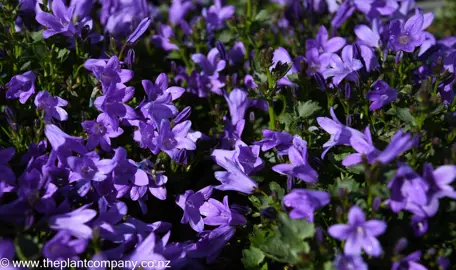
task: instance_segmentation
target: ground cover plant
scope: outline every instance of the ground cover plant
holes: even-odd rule
[[[455,269],[456,261],[456,141],[456,105],[454,97],[456,38],[448,35],[454,31],[433,24],[435,14],[421,11],[412,0],[247,0],[241,1],[52,0],[0,1],[0,252],[3,258],[28,261],[46,258],[52,260],[169,260],[172,269],[414,269]],[[446,28],[455,25],[442,16]]]

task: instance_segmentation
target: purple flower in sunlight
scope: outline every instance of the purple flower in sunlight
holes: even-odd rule
[[[202,232],[204,229],[204,222],[201,216],[200,211],[200,207],[203,206],[204,202],[209,199],[212,194],[213,188],[212,186],[208,186],[196,192],[192,190],[187,190],[184,194],[178,195],[176,199],[176,204],[185,211],[180,223],[184,224],[189,223],[192,228],[193,229],[198,232]]]
[[[116,166],[116,163],[109,159],[105,159],[101,160],[98,154],[94,151],[85,154],[81,157],[72,156],[67,158],[67,162],[70,169],[69,181],[71,182],[83,180],[81,181],[102,181],[106,179],[108,174],[110,174]]]
[[[14,157],[15,153],[15,149],[11,147],[10,148],[2,149],[0,151],[0,176],[1,174],[2,178],[0,181],[0,194],[1,194],[5,184],[11,186],[15,186],[15,182],[16,178],[14,173],[11,169],[7,163]]]
[[[355,44],[355,46],[359,47],[360,55],[363,61],[364,66],[365,64],[366,71],[371,72],[371,71],[376,69],[379,67],[379,63],[377,57],[376,58],[374,49],[362,44],[361,45]]]
[[[286,132],[282,132],[269,130],[267,129],[263,129],[262,132],[264,138],[256,143],[257,144],[261,146],[261,150],[264,152],[269,150],[275,147],[279,155],[285,155],[288,153],[288,149],[292,146],[293,142],[293,136],[290,134]]]
[[[170,7],[169,8],[169,20],[172,25],[176,25],[180,23],[188,12],[193,7],[192,2],[193,1],[181,0],[173,0]]]
[[[157,155],[160,151],[155,143],[155,140],[158,135],[158,132],[156,132],[156,127],[153,123],[149,123],[141,121],[139,123],[139,129],[137,129],[134,133],[134,140],[138,142],[139,143],[141,148],[147,148],[153,153]]]
[[[158,35],[154,35],[152,38],[152,42],[157,46],[161,48],[166,51],[179,50],[179,47],[175,44],[172,43],[171,38],[174,38],[174,33],[171,27],[172,26],[162,24],[161,26],[160,24],[160,29]]]
[[[133,97],[134,93],[134,87],[126,87],[121,84],[117,84],[117,88],[113,88],[104,95],[96,98],[94,102],[95,107],[100,111],[103,112],[102,114],[105,120],[116,131],[119,127],[119,118],[126,119],[136,119],[136,113],[134,109],[123,103],[129,101]]]
[[[240,140],[244,129],[245,124],[245,120],[243,119],[237,122],[234,126],[231,122],[227,117],[224,117],[225,126],[224,129],[223,135],[221,139],[221,148],[224,149],[234,146],[237,141]]]
[[[119,128],[115,131],[109,123],[104,114],[100,114],[95,121],[91,120],[85,121],[81,124],[84,129],[89,135],[87,140],[87,144],[86,146],[89,151],[100,145],[103,150],[107,152],[111,151],[111,138],[115,138],[119,136],[123,133],[123,129]]]
[[[381,255],[382,251],[382,247],[376,237],[384,233],[387,227],[386,222],[374,219],[372,220],[366,221],[364,212],[357,206],[352,206],[348,214],[348,224],[336,224],[329,227],[328,232],[331,236],[339,240],[346,240],[344,246],[344,251],[346,255],[360,255],[362,248],[369,256],[377,257]]]
[[[340,6],[336,7],[338,5],[339,1],[330,0],[332,1],[330,2],[337,2],[335,3],[330,5],[330,8],[338,12],[336,14],[331,21],[331,26],[336,29],[342,26],[345,21],[352,16],[352,15],[356,9],[354,5],[353,4],[353,0],[344,1]],[[362,0],[360,1],[364,1],[366,0]]]
[[[127,152],[124,148],[120,147],[115,149],[115,154],[111,161],[117,164],[116,165],[113,171],[113,180],[115,184],[122,185],[126,186],[132,183],[137,186],[146,186],[149,184],[149,180],[148,176],[145,171],[138,167],[134,161],[127,158]]]
[[[43,256],[49,259],[54,260],[63,260],[68,259],[75,260],[79,260],[78,255],[82,253],[86,250],[88,243],[87,239],[72,239],[72,235],[66,231],[60,231],[43,246]]]
[[[160,124],[156,141],[157,147],[174,159],[178,155],[179,149],[194,150],[196,149],[196,145],[194,141],[189,138],[190,131],[191,125],[191,121],[187,120],[176,125],[171,129],[170,123],[167,119],[163,119]]]
[[[224,196],[223,203],[217,200],[211,198],[200,207],[199,210],[201,215],[206,216],[203,220],[205,224],[213,226],[223,225],[236,226],[242,226],[246,224],[246,218],[235,210],[230,208],[228,201],[228,196]]]
[[[199,53],[197,54],[193,54],[191,58],[195,63],[201,67],[204,74],[210,78],[215,79],[219,77],[219,76],[218,72],[222,71],[225,67],[227,63],[223,60],[218,60],[220,54],[218,50],[214,48],[209,51],[207,57],[203,54]]]
[[[329,65],[330,59],[332,54],[330,53],[325,53],[319,54],[318,49],[316,48],[309,48],[311,49],[307,49],[306,54],[305,60],[306,60],[308,67],[306,70],[306,74],[310,76],[315,74],[317,73],[321,73],[327,69]]]
[[[380,46],[380,36],[378,26],[381,22],[378,21],[380,20],[373,20],[372,24],[372,28],[367,27],[369,26],[363,25],[359,25],[354,28],[354,31],[358,39],[359,43],[370,47],[375,48]]]
[[[236,88],[231,91],[229,95],[225,93],[225,100],[227,101],[229,108],[231,118],[231,122],[233,125],[237,123],[240,120],[244,119],[245,113],[248,108],[250,105],[251,101],[247,98],[247,94],[244,90],[237,88]]]
[[[235,10],[234,6],[228,5],[230,6],[223,6],[222,4],[222,0],[214,0],[214,5],[210,6],[208,10],[205,7],[202,12],[203,17],[205,18],[208,26],[208,29],[213,30],[223,28],[224,24],[225,21],[229,19],[234,15],[235,11]]]
[[[331,139],[323,145],[324,151],[322,154],[322,159],[328,150],[334,146],[339,145],[350,145],[350,138],[354,136],[364,137],[363,133],[355,129],[346,126],[341,123],[337,118],[332,107],[331,106],[330,112],[332,119],[325,117],[318,117],[317,121],[321,128],[322,128],[331,135]]]
[[[26,102],[35,91],[35,85],[36,75],[31,70],[22,74],[12,77],[10,81],[5,86],[9,89],[6,93],[6,99],[15,99],[19,98],[20,103],[25,104]]]
[[[284,206],[288,208],[292,208],[289,214],[292,219],[304,219],[310,222],[314,222],[314,214],[315,210],[329,204],[330,200],[330,196],[328,192],[303,189],[293,189],[288,194],[283,197],[282,202]]]
[[[232,161],[237,164],[240,169],[247,175],[249,175],[257,171],[262,168],[263,164],[262,160],[259,156],[260,152],[260,148],[258,145],[248,146],[240,140],[236,142],[235,149],[231,151],[229,150],[216,149],[212,152],[212,156],[215,160],[218,165],[226,168],[227,164],[226,165],[226,160]]]
[[[339,85],[341,81],[345,78],[351,81],[358,82],[358,75],[356,71],[362,68],[363,66],[360,60],[354,58],[353,53],[353,49],[351,45],[348,45],[343,48],[341,55],[343,57],[341,58],[336,54],[332,54],[329,63],[329,68],[323,71],[322,75],[326,78],[332,77],[333,82],[335,85]]]
[[[296,85],[290,81],[287,77],[287,76],[297,72],[299,71],[299,61],[303,58],[301,57],[297,57],[293,60],[288,52],[285,48],[281,47],[280,47],[274,51],[273,58],[273,64],[270,68],[271,72],[277,65],[279,61],[283,64],[292,64],[291,68],[284,77],[279,79],[277,82],[280,85],[284,85],[291,86]]]
[[[418,263],[420,259],[421,255],[421,251],[416,251],[403,258],[399,261],[393,263],[392,270],[410,269],[413,270],[427,270],[427,268],[422,265]]]
[[[85,18],[89,16],[92,9],[95,1],[93,0],[71,0],[70,3],[70,7],[74,9],[73,16],[79,20]]]
[[[365,128],[364,137],[358,136],[352,136],[350,139],[350,145],[358,152],[346,156],[342,162],[342,165],[346,166],[350,166],[360,164],[362,161],[363,156],[367,156],[366,157],[369,163],[373,163],[373,162],[380,152],[373,144],[369,126]]]
[[[215,189],[222,190],[230,190],[237,191],[242,193],[249,194],[253,192],[258,187],[257,183],[247,176],[241,167],[238,163],[227,158],[225,158],[225,161],[218,164],[228,171],[218,171],[214,173],[216,179],[221,182],[221,185],[215,187]]]
[[[84,67],[92,72],[97,79],[101,82],[103,89],[103,93],[106,94],[111,88],[115,88],[116,84],[120,84],[125,83],[131,80],[133,76],[133,71],[126,69],[121,69],[121,63],[117,56],[113,56],[109,59],[89,59],[84,63]]]
[[[234,43],[233,47],[229,50],[228,55],[228,59],[229,57],[230,64],[242,63],[245,57],[246,51],[244,44],[240,41],[238,41]]]
[[[160,254],[155,251],[158,246],[165,245],[163,241],[159,239],[155,236],[155,232],[152,231],[141,243],[136,246],[132,254],[128,255],[127,258],[130,261],[134,262],[138,265],[144,261],[165,261],[165,258]],[[165,269],[159,267],[156,269]],[[163,244],[156,245],[159,243],[163,243]],[[145,268],[148,269],[153,269],[151,268]]]
[[[421,236],[427,232],[428,228],[428,222],[427,218],[422,217],[418,216],[413,216],[411,220],[410,224],[412,228],[414,235],[417,237]]]
[[[59,231],[65,231],[79,239],[92,239],[92,228],[85,224],[90,221],[97,215],[96,211],[91,209],[87,209],[90,205],[85,205],[73,211],[63,214],[56,215],[49,218],[48,223],[50,228]]]
[[[46,39],[54,35],[58,34],[62,34],[69,37],[75,35],[75,28],[72,22],[72,19],[74,7],[66,7],[62,0],[52,0],[52,6],[53,16],[49,13],[44,12],[40,10],[37,12],[36,17],[37,22],[44,26],[49,28],[43,32],[43,37]]]
[[[398,91],[395,89],[389,86],[386,82],[382,80],[378,80],[373,84],[372,88],[373,89],[366,94],[366,98],[372,102],[369,108],[371,110],[377,110],[381,108],[383,106],[392,102],[396,99],[398,95]]]
[[[131,33],[126,42],[131,43],[131,44],[137,41],[147,30],[151,22],[151,19],[147,17],[141,21],[135,30]]]
[[[424,40],[424,37],[422,29],[424,21],[424,18],[422,14],[416,14],[410,18],[404,23],[399,20],[395,20],[390,23],[389,32],[390,33],[389,40],[389,46],[392,50],[396,52],[401,51],[412,53],[416,47],[421,46]]]
[[[404,133],[401,129],[395,133],[387,147],[379,154],[375,160],[380,162],[384,164],[388,164],[389,163],[398,156],[412,148],[414,141],[410,133]]]
[[[316,36],[316,39],[308,39],[306,42],[306,49],[308,50],[311,48],[316,48],[319,54],[326,53],[334,53],[340,50],[346,43],[345,39],[341,37],[333,37],[330,39],[328,39],[328,32],[325,26],[322,25],[319,29],[319,30]]]
[[[272,167],[273,170],[278,173],[284,175],[295,177],[307,183],[312,184],[317,182],[318,176],[317,172],[310,166],[307,160],[307,142],[296,135],[293,139],[293,144],[288,150],[288,156],[291,164],[279,164]]]
[[[431,164],[427,163],[424,166],[423,178],[429,186],[428,195],[438,198],[442,198],[447,197],[451,198],[456,199],[456,192],[452,186],[451,187],[452,182],[456,179],[456,165],[443,165],[434,170]]]
[[[387,186],[390,190],[391,195],[387,202],[393,212],[397,213],[402,210],[408,205],[413,204],[418,206],[422,206],[426,205],[428,201],[426,192],[427,190],[427,186],[425,182],[409,165],[405,164],[401,164],[397,170],[395,175],[389,182]]]
[[[337,270],[368,270],[368,265],[364,262],[362,257],[358,255],[338,255],[335,259],[333,264],[336,269]]]
[[[58,156],[61,162],[66,161],[66,157],[71,156],[72,151],[76,152],[80,154],[84,154],[88,151],[83,144],[83,139],[78,137],[71,136],[62,131],[61,129],[56,126],[52,124],[47,124],[44,131],[45,135],[52,147],[53,152]]]
[[[60,121],[64,121],[68,119],[68,113],[64,109],[60,108],[69,105],[67,101],[59,97],[54,97],[50,95],[47,91],[43,90],[38,93],[35,98],[34,103],[38,109],[44,110],[44,122],[51,122],[51,119],[54,118]]]

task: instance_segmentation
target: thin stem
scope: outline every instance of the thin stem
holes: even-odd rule
[[[273,105],[274,105],[272,100],[269,100],[268,103],[269,121],[269,127],[271,130],[275,130],[276,116],[275,114]]]

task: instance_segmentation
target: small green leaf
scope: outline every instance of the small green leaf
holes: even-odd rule
[[[271,16],[267,10],[264,9],[260,11],[255,17],[255,21],[260,22],[264,22],[270,20]]]
[[[327,263],[326,261],[323,267],[323,270],[335,270],[334,265],[335,264],[331,261],[328,261]]]
[[[35,32],[31,32],[31,34],[30,34],[34,42],[38,42],[42,40],[43,40],[43,34],[44,30],[42,30]]]
[[[71,52],[68,49],[64,48],[60,50],[59,51],[57,57],[57,58],[63,62],[69,54]]]
[[[298,102],[297,111],[298,111],[298,115],[302,118],[307,118],[319,111],[322,108],[316,102],[312,101],[308,101],[306,102]]]
[[[264,259],[265,257],[264,253],[259,249],[251,246],[249,249],[244,249],[243,252],[243,256],[242,261],[246,269],[258,269],[258,267]]]
[[[271,182],[269,185],[269,187],[271,191],[275,191],[277,194],[278,199],[282,199],[285,193],[285,191],[279,184],[275,182]]]
[[[227,30],[222,32],[221,32],[219,36],[218,40],[223,43],[229,43],[234,37],[232,32]]]
[[[173,50],[172,52],[168,54],[166,58],[172,60],[176,60],[181,59],[181,56],[178,51]]]
[[[407,108],[398,108],[397,111],[397,116],[403,121],[407,123],[415,124],[415,119],[410,112],[411,111]]]

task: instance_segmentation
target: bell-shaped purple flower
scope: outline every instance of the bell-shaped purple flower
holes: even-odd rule
[[[316,183],[318,179],[318,175],[316,171],[310,166],[307,160],[307,142],[303,140],[297,135],[293,139],[293,145],[288,150],[288,156],[291,164],[279,164],[272,167],[274,171],[280,174],[298,178],[303,181],[310,184]]]
[[[213,226],[223,225],[236,226],[242,226],[246,224],[246,220],[244,216],[237,212],[233,209],[231,209],[228,203],[228,196],[225,196],[222,203],[217,200],[211,198],[200,207],[199,210],[201,215],[206,216],[203,220],[205,224]]]
[[[149,180],[148,176],[145,171],[138,167],[134,161],[127,158],[127,153],[125,149],[121,147],[115,149],[115,154],[113,158],[112,157],[112,162],[115,162],[117,165],[113,171],[113,180],[115,184],[124,185],[128,185],[132,183],[137,186],[145,186],[149,184]]]
[[[54,154],[58,157],[61,162],[66,162],[66,157],[71,156],[73,151],[80,154],[85,154],[87,151],[86,147],[83,144],[83,139],[78,137],[71,136],[62,131],[61,129],[56,126],[52,124],[46,124],[44,132],[48,140],[52,147]]]
[[[284,196],[282,200],[283,206],[288,208],[292,208],[289,214],[292,219],[304,219],[310,222],[314,222],[314,211],[330,203],[330,197],[329,193],[322,191],[318,191],[303,189],[292,189],[291,192]]]
[[[385,82],[381,80],[377,80],[373,85],[372,88],[374,90],[372,90],[366,94],[366,98],[371,101],[372,101],[372,103],[369,108],[371,110],[375,110],[379,109],[383,106],[392,102],[396,99],[398,95],[398,91],[395,89],[391,87]]]
[[[206,257],[206,262],[209,263],[213,262],[217,257],[225,246],[228,241],[233,237],[235,233],[235,227],[224,225],[226,226],[221,226],[211,231],[205,231],[199,234],[200,239],[196,243],[192,245],[187,249],[187,253],[189,257],[196,258],[201,258]]]
[[[214,5],[210,6],[208,10],[207,9],[203,9],[202,14],[203,16],[206,20],[208,27],[209,30],[214,30],[218,29],[223,28],[224,24],[224,22],[233,16],[235,12],[235,10],[234,6],[228,5],[230,6],[223,6],[222,1],[223,0],[214,0]]]
[[[52,0],[52,7],[53,15],[39,10],[36,15],[36,20],[42,25],[49,28],[43,32],[43,37],[46,39],[54,35],[58,34],[62,34],[69,37],[74,35],[76,31],[72,21],[74,7],[66,7],[62,0]]]
[[[65,110],[60,108],[68,105],[67,101],[59,97],[54,97],[50,95],[48,91],[40,91],[36,96],[34,102],[38,109],[44,110],[44,120],[47,122],[51,122],[51,119],[54,118],[60,121],[64,121],[68,119],[68,114]]]
[[[56,215],[49,218],[48,223],[50,228],[59,231],[65,231],[79,239],[92,239],[92,228],[85,224],[94,218],[97,214],[96,210],[88,209],[89,205],[85,205],[73,211],[63,214]]]
[[[225,69],[226,63],[224,60],[219,60],[219,52],[216,48],[212,48],[209,52],[207,56],[204,56],[206,55],[200,53],[192,55],[192,59],[195,63],[201,67],[204,74],[210,78],[215,79],[219,77],[218,71],[219,72]]]
[[[424,18],[422,14],[416,14],[410,18],[404,23],[399,20],[395,20],[390,23],[389,30],[389,46],[392,50],[396,52],[401,51],[412,53],[416,47],[420,46],[424,41],[424,37],[422,29],[424,22]]]
[[[175,43],[174,45],[170,39],[174,37],[174,33],[171,27],[172,26],[162,24],[161,26],[160,24],[160,29],[158,35],[154,35],[152,38],[152,41],[156,46],[161,48],[166,51],[179,50],[179,48]]]
[[[306,42],[306,47],[308,51],[311,48],[316,48],[319,54],[328,53],[334,53],[338,51],[343,47],[345,46],[346,42],[344,38],[340,37],[333,37],[330,39],[328,39],[328,32],[325,26],[321,26],[316,36],[316,39],[308,39]]]
[[[108,174],[110,174],[116,166],[117,164],[110,159],[106,159],[100,160],[99,155],[95,152],[90,152],[85,154],[81,157],[72,156],[67,158],[67,162],[70,169],[69,182],[80,181],[102,181],[106,179]]]
[[[364,262],[362,257],[358,255],[338,255],[334,261],[334,266],[336,270],[351,270],[349,269],[358,270],[368,270],[368,265]]]
[[[183,0],[173,0],[170,7],[169,8],[169,22],[173,25],[178,25],[184,18],[188,11],[194,7],[191,1]]]
[[[87,239],[73,239],[71,234],[66,231],[60,231],[43,246],[43,256],[47,258],[55,261],[68,259],[73,260],[80,260],[78,255],[82,253],[86,250],[88,243]]]
[[[148,148],[152,153],[157,154],[159,153],[160,149],[157,147],[156,142],[156,138],[158,135],[155,124],[151,122],[150,123],[141,121],[139,123],[139,129],[137,129],[134,133],[133,139],[139,143],[141,148]]]
[[[189,134],[191,126],[191,121],[187,120],[176,125],[171,129],[169,120],[163,119],[160,124],[157,139],[156,137],[157,147],[166,153],[172,158],[176,156],[178,149],[195,150],[196,146],[195,142],[189,138]]]
[[[379,32],[379,24],[381,24],[382,23],[377,20],[373,20],[372,24],[372,28],[370,28],[366,25],[359,25],[355,27],[354,31],[358,39],[358,43],[374,48],[376,48],[380,46],[380,42],[381,40]]]
[[[221,182],[221,185],[215,187],[215,189],[222,190],[231,190],[236,191],[247,194],[251,194],[254,190],[258,188],[257,183],[253,181],[250,177],[248,177],[242,169],[240,165],[233,161],[225,157],[225,162],[218,164],[228,171],[218,171],[214,174],[216,179]]]
[[[427,268],[419,263],[419,262],[421,255],[421,251],[416,251],[403,258],[399,261],[393,263],[392,270],[410,269],[413,270],[427,270]]]
[[[268,151],[273,148],[275,147],[276,148],[279,155],[285,155],[288,153],[288,149],[292,146],[293,142],[293,136],[290,134],[286,132],[282,132],[269,130],[267,129],[262,129],[263,139],[255,143],[261,146],[261,150],[264,152]]]
[[[204,202],[208,200],[212,194],[213,188],[212,186],[208,186],[196,192],[192,190],[188,190],[183,194],[179,195],[176,199],[176,204],[185,211],[180,223],[184,224],[189,223],[192,228],[193,229],[198,232],[202,232],[204,229],[204,222],[201,216],[200,211],[201,206],[203,206]]]
[[[215,149],[212,154],[212,156],[215,160],[217,164],[225,168],[227,167],[226,160],[232,161],[237,164],[240,169],[247,175],[251,174],[259,170],[263,165],[263,160],[259,157],[260,149],[259,145],[249,146],[242,142],[243,141],[238,140],[235,146],[235,150],[230,151],[230,150]]]
[[[20,103],[25,104],[26,102],[35,91],[35,85],[36,75],[31,70],[22,74],[14,76],[5,86],[9,89],[6,93],[6,99],[15,99],[19,98]]]
[[[326,78],[332,77],[333,83],[338,86],[344,78],[354,82],[358,82],[358,75],[356,71],[362,68],[364,66],[360,60],[354,58],[353,54],[353,50],[351,45],[346,45],[343,50],[341,54],[342,58],[336,54],[332,54],[329,63],[329,68],[322,73],[326,80]]]
[[[84,67],[92,72],[97,79],[101,82],[104,95],[112,88],[116,88],[116,85],[125,83],[131,80],[133,76],[133,71],[126,69],[121,69],[121,63],[117,56],[113,56],[109,59],[89,59],[84,63]]]
[[[424,180],[428,183],[429,187],[428,195],[433,196],[438,198],[442,198],[447,197],[451,198],[456,199],[456,192],[451,184],[456,178],[456,165],[445,165],[441,166],[434,170],[431,164],[427,163],[424,166],[424,171],[423,176]]]
[[[353,206],[349,211],[348,216],[348,224],[340,224],[329,226],[328,232],[331,236],[339,240],[345,240],[344,249],[345,254],[357,256],[361,254],[361,250],[364,250],[368,255],[376,257],[380,256],[382,252],[382,247],[376,237],[384,233],[387,227],[386,222],[374,219],[372,220],[366,221],[364,212],[357,206]]]
[[[145,32],[148,28],[151,22],[151,19],[147,17],[141,21],[137,27],[130,35],[127,39],[127,42],[132,44],[133,43],[137,41]]]
[[[112,127],[104,114],[100,114],[95,121],[90,120],[82,122],[82,126],[88,134],[87,144],[86,146],[89,151],[95,149],[99,144],[105,152],[109,152],[111,149],[111,138],[115,138],[119,136],[123,133],[123,129],[119,128],[115,131]]]

